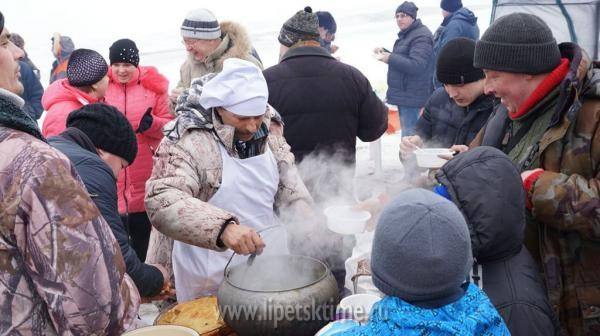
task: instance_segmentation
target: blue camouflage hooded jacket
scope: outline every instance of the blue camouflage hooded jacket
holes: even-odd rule
[[[431,309],[417,307],[397,297],[387,296],[373,306],[368,324],[345,331],[334,336],[351,335],[417,335],[421,336],[450,335],[454,336],[481,335],[489,336],[504,335],[511,335],[497,311],[484,293],[473,284],[469,284],[465,295],[457,301],[439,308]]]

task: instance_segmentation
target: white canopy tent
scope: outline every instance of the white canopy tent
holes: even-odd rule
[[[549,25],[552,30],[554,35],[558,42],[575,42],[581,46],[593,59],[598,60],[600,55],[600,0],[493,0],[493,5],[491,19],[493,21],[497,18],[515,12],[522,12],[534,14],[540,17]]]

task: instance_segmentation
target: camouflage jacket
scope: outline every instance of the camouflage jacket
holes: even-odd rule
[[[550,299],[561,320],[561,324],[571,335],[598,334],[600,330],[600,234],[600,73],[576,44],[564,43],[560,45],[562,55],[570,60],[569,71],[555,93],[554,98],[542,100],[534,109],[541,109],[541,116],[547,111],[551,112],[550,124],[539,140],[524,144],[530,154],[524,162],[515,162],[524,170],[539,168],[545,169],[534,185],[531,196],[533,206],[528,223],[527,234],[528,248],[538,257],[543,269]],[[491,145],[502,149],[501,140],[505,135],[507,126],[511,121],[507,119],[506,109],[502,107],[491,118],[470,146]]]
[[[164,126],[165,137],[155,154],[153,172],[146,185],[146,210],[153,225],[157,230],[152,230],[147,259],[147,263],[157,263],[171,268],[171,257],[172,239],[205,248],[216,250],[225,250],[216,243],[224,223],[232,219],[236,216],[207,202],[217,191],[221,183],[222,173],[222,160],[219,148],[221,142],[231,157],[239,157],[234,145],[234,127],[222,124],[214,115],[214,110],[205,111],[196,103],[202,88],[202,83],[211,78],[211,74],[193,81],[191,89],[179,97],[177,111],[179,117]],[[279,212],[294,208],[312,204],[312,199],[298,174],[294,157],[276,122],[278,115],[274,109],[269,108],[262,123],[272,126],[262,149],[262,153],[269,146],[277,162],[280,178],[274,206],[274,210]]]
[[[100,215],[68,159],[45,143],[24,132],[0,126],[0,305],[0,333],[14,335],[118,335],[132,325],[139,305],[139,295],[133,282],[125,273],[125,266],[117,243],[108,225]]]

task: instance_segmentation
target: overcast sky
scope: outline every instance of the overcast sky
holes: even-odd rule
[[[185,57],[184,49],[180,42],[179,27],[186,13],[193,9],[204,6],[213,11],[220,21],[233,20],[242,23],[250,33],[253,43],[267,67],[277,63],[278,48],[277,35],[282,24],[297,11],[310,4],[314,10],[326,10],[332,12],[338,24],[336,44],[340,46],[338,54],[342,60],[357,67],[367,75],[376,86],[384,85],[387,67],[371,57],[373,47],[382,46],[391,49],[398,30],[393,17],[399,1],[377,0],[362,1],[346,0],[330,0],[320,1],[276,0],[234,1],[228,0],[204,2],[199,1],[172,0],[157,2],[152,1],[118,0],[92,1],[88,0],[3,0],[1,11],[5,14],[7,28],[22,35],[26,42],[25,49],[42,72],[42,84],[46,87],[52,59],[50,38],[55,31],[72,37],[77,48],[90,48],[96,50],[108,58],[108,47],[117,39],[127,37],[135,40],[141,52],[141,65],[156,65],[171,81],[172,88],[178,78],[178,70]],[[416,0],[421,19],[433,32],[442,20],[438,0]],[[480,27],[488,27],[492,0],[463,0],[463,4],[473,10],[478,17]]]

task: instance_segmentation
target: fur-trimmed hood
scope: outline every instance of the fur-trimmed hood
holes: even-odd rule
[[[225,21],[220,23],[222,35],[222,41],[218,47],[211,54],[206,57],[204,61],[199,61],[194,58],[192,54],[188,54],[188,59],[193,63],[214,63],[215,68],[222,68],[223,61],[228,58],[237,58],[246,59],[250,54],[251,56],[252,48],[250,38],[245,28],[238,23],[230,21]]]
[[[240,24],[232,22],[221,22],[222,41],[213,52],[202,60],[196,60],[190,52],[180,70],[181,76],[176,88],[182,91],[190,87],[192,80],[206,75],[210,73],[217,73],[222,70],[224,60],[230,58],[239,58],[251,62],[261,69],[263,68],[260,60],[253,56],[251,42],[249,37],[245,29]]]

